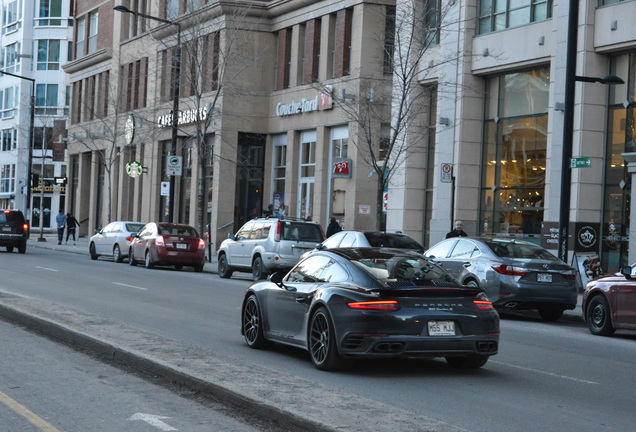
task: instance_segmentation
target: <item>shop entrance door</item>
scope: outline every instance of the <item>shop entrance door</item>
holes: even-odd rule
[[[308,219],[312,217],[313,212],[312,203],[313,205],[314,179],[302,179],[300,185],[299,197],[298,206],[298,217],[302,219]]]
[[[51,227],[51,204],[52,202],[51,197],[44,197],[43,206],[42,205],[43,213],[43,218],[40,217],[40,208],[41,196],[34,196],[32,202],[33,200],[32,214],[33,216],[31,224],[31,229],[42,228],[41,227],[46,229]],[[41,226],[40,224],[42,219],[45,225]]]

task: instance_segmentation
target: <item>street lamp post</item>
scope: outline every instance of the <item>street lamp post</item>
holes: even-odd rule
[[[613,84],[623,84],[624,82],[621,78],[614,76],[607,76],[603,78],[576,76],[576,64],[578,29],[579,0],[569,0],[567,47],[565,81],[565,90],[563,136],[563,145],[561,175],[561,198],[559,220],[559,233],[558,258],[567,263],[571,189],[571,175],[570,160],[572,156],[575,94],[575,81],[592,83]]]
[[[12,76],[21,79],[31,81],[30,117],[29,136],[28,165],[28,169],[26,185],[26,215],[30,226],[32,222],[31,213],[31,205],[30,201],[31,197],[32,165],[34,140],[34,125],[35,103],[35,79],[22,76],[7,72],[0,71],[1,74]],[[40,210],[40,212],[40,222],[42,219]]]
[[[178,128],[180,84],[181,54],[181,25],[173,21],[130,10],[124,6],[120,5],[114,7],[114,10],[124,13],[128,13],[145,18],[175,26],[177,27],[177,45],[175,49],[175,70],[173,88],[172,130],[171,151],[171,155],[176,156],[177,150]],[[175,188],[176,176],[171,174],[170,178],[169,205],[168,222],[173,223],[174,219]]]

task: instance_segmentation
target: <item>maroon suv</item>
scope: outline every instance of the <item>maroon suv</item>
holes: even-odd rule
[[[145,266],[150,269],[157,265],[172,265],[179,269],[185,266],[192,266],[196,272],[202,272],[205,259],[205,241],[200,238],[195,228],[185,225],[165,223],[148,223],[141,230],[131,243],[129,251],[129,264],[134,267],[138,262],[144,262]]]
[[[636,264],[629,267],[623,267],[620,273],[609,275],[590,281],[587,285],[583,297],[582,309],[584,318],[591,333],[606,336],[612,335],[616,329],[636,329]]]

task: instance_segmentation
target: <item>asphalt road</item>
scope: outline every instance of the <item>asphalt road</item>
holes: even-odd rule
[[[0,253],[0,271],[4,275],[11,269],[13,277],[0,279],[0,291],[47,300],[199,347],[325,385],[337,391],[345,391],[472,431],[565,431],[632,430],[634,418],[632,408],[636,399],[633,390],[636,380],[632,372],[636,350],[636,334],[619,332],[614,338],[593,337],[582,324],[569,322],[546,323],[531,317],[507,317],[503,319],[500,352],[480,371],[458,372],[448,367],[443,360],[415,361],[376,361],[358,362],[352,370],[336,373],[325,373],[316,370],[303,351],[280,347],[267,351],[250,350],[245,345],[239,331],[241,301],[244,290],[251,282],[246,279],[221,280],[217,276],[169,269],[148,270],[102,260],[94,262],[81,255],[31,248],[26,255]]]
[[[241,417],[224,406],[206,401],[198,402],[194,393],[183,397],[178,394],[179,390],[172,391],[122,370],[105,364],[19,327],[0,321],[0,338],[3,347],[0,359],[0,430],[15,432],[51,432],[74,431],[109,432],[123,431],[132,432],[169,431],[214,432],[254,432],[263,430],[262,425],[246,425]]]

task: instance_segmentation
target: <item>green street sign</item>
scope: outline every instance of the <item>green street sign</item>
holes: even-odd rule
[[[591,159],[587,157],[580,157],[578,158],[570,158],[570,168],[587,168],[591,167]]]

